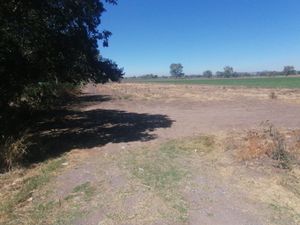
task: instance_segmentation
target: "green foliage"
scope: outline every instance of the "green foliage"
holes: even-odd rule
[[[103,2],[98,0],[83,1],[53,0],[39,1],[29,0],[25,1],[21,0],[18,1],[5,1],[0,4],[0,10],[0,108],[6,107],[20,98],[26,88],[42,83],[52,82],[77,84],[89,81],[101,83],[111,80],[116,81],[120,79],[123,74],[122,69],[119,69],[115,63],[100,56],[97,43],[102,41],[103,46],[108,46],[108,38],[112,34],[108,31],[99,28],[101,22],[100,17],[105,10]],[[116,4],[116,0],[107,0],[108,3]]]
[[[32,109],[48,109],[59,104],[60,103],[73,92],[77,92],[77,86],[74,85],[70,83],[60,83],[46,82],[42,83],[42,82],[35,85],[32,85],[25,87],[20,99],[19,100],[18,105],[24,105],[31,108]]]

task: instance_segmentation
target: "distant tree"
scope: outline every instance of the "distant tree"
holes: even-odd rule
[[[234,71],[233,67],[227,66],[225,67],[224,68],[224,77],[229,78],[229,77],[233,77],[235,74],[234,75]]]
[[[283,70],[284,75],[288,76],[289,75],[295,75],[297,73],[294,67],[295,66],[285,66]]]
[[[158,78],[158,75],[152,74],[147,74],[139,76],[139,78],[144,79],[154,79]]]
[[[213,75],[212,71],[208,70],[206,71],[204,71],[203,74],[204,77],[211,78]]]
[[[224,73],[220,71],[217,71],[216,73],[216,77],[221,78],[219,77],[224,77]]]
[[[183,69],[183,67],[181,63],[174,63],[170,65],[170,72],[171,76],[177,77],[181,77],[184,76]]]

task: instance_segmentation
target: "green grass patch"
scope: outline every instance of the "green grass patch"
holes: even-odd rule
[[[41,203],[34,207],[34,208],[30,215],[32,220],[28,223],[25,224],[52,224],[63,225],[74,224],[74,220],[81,217],[86,216],[87,212],[86,211],[81,209],[81,207],[80,203],[75,203],[70,200],[72,199],[68,199],[68,201],[51,201],[43,203]]]
[[[52,160],[42,165],[38,169],[37,175],[31,177],[23,181],[23,184],[20,189],[12,197],[9,201],[5,202],[1,208],[2,212],[1,213],[8,215],[8,219],[14,224],[18,224],[21,222],[25,224],[72,224],[75,219],[85,215],[87,212],[81,209],[82,205],[90,201],[96,190],[96,188],[92,186],[90,182],[87,182],[74,187],[72,193],[64,199],[48,200],[41,200],[39,195],[35,200],[28,201],[33,195],[34,192],[38,192],[42,193],[41,196],[51,192],[50,187],[46,186],[62,166],[65,161],[65,158],[60,158],[58,159]],[[33,201],[33,204],[29,203]]]
[[[78,194],[82,193],[84,196],[85,200],[89,200],[93,195],[95,193],[95,189],[91,184],[90,182],[85,182],[87,183],[84,183],[75,187],[73,190],[73,193],[80,193]]]
[[[273,88],[300,88],[300,77],[256,77],[252,78],[226,78],[204,79],[199,79],[201,78],[195,79],[156,79],[142,80],[138,82],[151,83],[174,84],[191,84],[206,85],[229,86],[239,86],[250,87]]]
[[[59,207],[59,203],[58,202],[50,201],[46,203],[44,203],[38,204],[34,209],[32,215],[32,220],[35,221],[39,221],[39,222],[43,221],[47,221],[47,218],[50,217],[50,211],[51,213],[54,209]]]
[[[38,172],[38,174],[29,178],[24,180],[19,190],[17,190],[15,194],[10,198],[6,201],[2,202],[0,209],[1,214],[5,214],[10,218],[16,218],[16,217],[14,213],[16,208],[20,207],[24,204],[26,204],[26,202],[32,195],[35,191],[37,191],[47,184],[55,173],[58,170],[62,167],[62,163],[66,161],[63,157],[59,159],[51,160],[46,163],[42,165]]]
[[[126,166],[134,177],[138,178],[142,183],[152,191],[158,194],[159,197],[178,215],[177,220],[183,221],[187,220],[188,206],[181,193],[181,190],[191,176],[190,169],[186,164],[185,159],[192,159],[200,155],[198,153],[206,153],[211,151],[214,146],[214,141],[213,137],[198,137],[200,138],[189,139],[170,141],[162,145],[156,149],[152,149],[146,148],[139,151],[129,152],[125,162]]]

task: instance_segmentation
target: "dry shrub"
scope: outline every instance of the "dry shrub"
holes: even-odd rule
[[[288,137],[287,144],[289,148],[289,152],[300,162],[300,130],[292,130],[294,131],[289,131],[287,134],[289,138]]]
[[[259,158],[266,155],[271,156],[271,154],[273,147],[273,143],[269,139],[268,140],[264,134],[257,131],[249,131],[246,136],[244,140],[244,144],[241,151],[239,151],[238,156],[239,159],[244,160],[248,160],[256,158]]]
[[[270,99],[277,99],[277,96],[275,92],[271,92],[269,95]]]
[[[267,122],[262,123],[263,127],[263,131],[249,131],[244,139],[244,143],[242,147],[238,154],[238,158],[241,160],[248,160],[252,159],[259,158],[266,155],[278,162],[277,167],[284,169],[290,169],[290,155],[287,150],[286,139],[284,135],[280,133],[278,129],[275,128],[272,124],[267,121]]]
[[[273,146],[272,157],[273,159],[278,161],[278,167],[284,169],[290,169],[290,156],[288,152],[287,153],[287,148],[286,143],[285,136],[279,132],[279,130],[275,128],[273,124],[271,124],[268,122],[266,122],[267,128],[265,131],[273,141]]]
[[[16,165],[21,161],[26,153],[27,145],[26,143],[27,135],[26,133],[18,137],[8,137],[0,146],[0,169],[3,170],[10,170]]]

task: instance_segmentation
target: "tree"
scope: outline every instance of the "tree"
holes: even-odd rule
[[[46,0],[42,1],[30,0],[18,0],[16,1],[1,1],[0,7],[0,110],[8,106],[12,102],[19,98],[26,87],[46,82],[77,84],[90,81],[100,83],[110,80],[118,80],[123,76],[123,72],[116,64],[109,60],[101,58],[98,48],[98,43],[102,43],[104,47],[108,46],[108,38],[112,34],[108,31],[99,28],[101,22],[100,17],[105,10],[103,0],[76,1],[64,0]],[[107,3],[116,4],[118,0],[106,0]]]
[[[213,75],[212,71],[208,70],[206,71],[204,71],[203,74],[204,77],[211,78]]]
[[[291,75],[295,75],[297,73],[294,67],[295,66],[285,66],[283,70],[283,72],[286,76]]]
[[[215,75],[217,75],[215,76],[219,78],[224,77],[224,73],[220,71],[217,71]]]
[[[225,67],[224,68],[224,77],[229,78],[229,77],[233,77],[234,75],[234,71],[233,67],[227,66]]]
[[[177,77],[181,77],[184,76],[183,69],[183,68],[182,64],[178,63],[176,63],[178,64],[174,63],[170,65],[170,72],[171,76]]]

